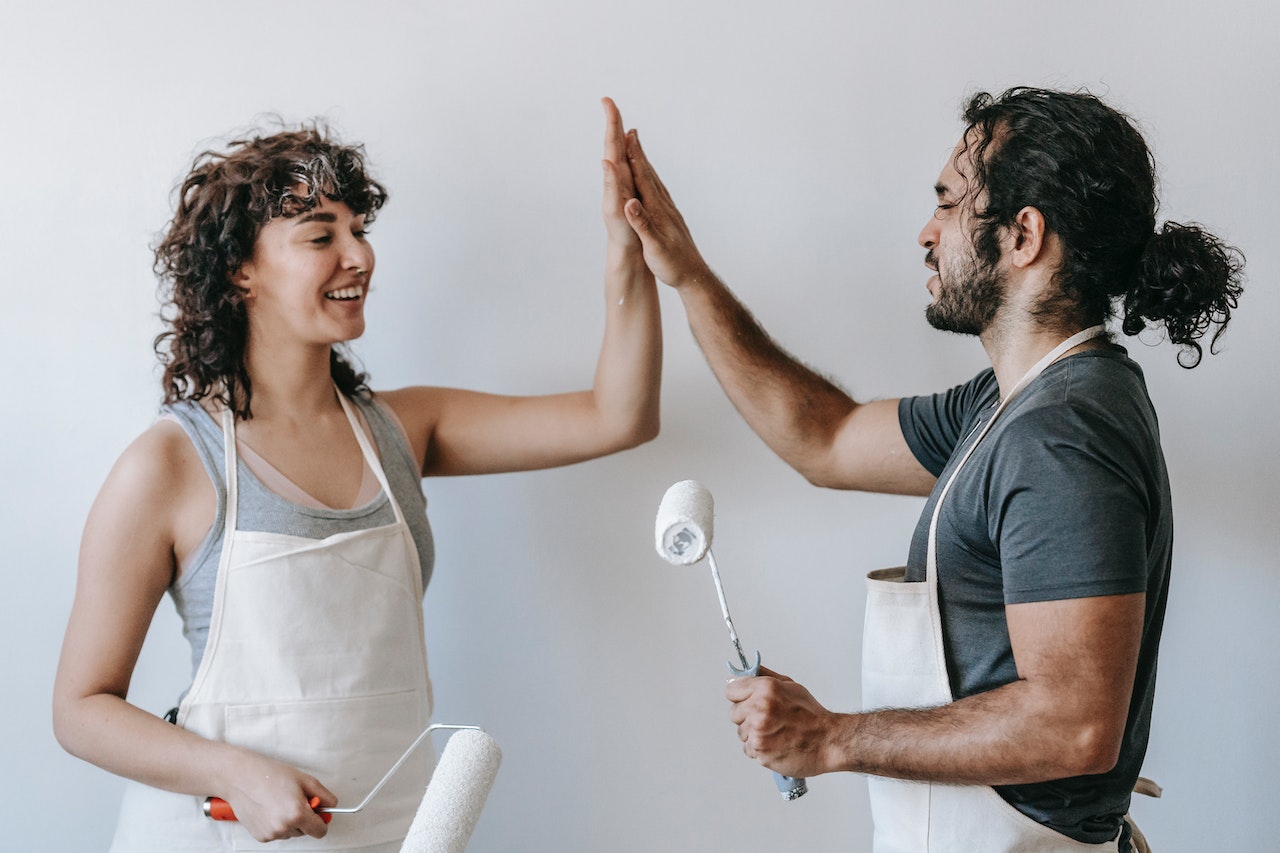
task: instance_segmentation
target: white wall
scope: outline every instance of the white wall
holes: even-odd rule
[[[1261,850],[1271,845],[1280,651],[1276,462],[1276,212],[1280,11],[1248,0],[1058,4],[793,2],[434,2],[63,2],[6,7],[0,38],[2,323],[5,592],[0,601],[7,730],[0,747],[0,848],[17,851],[103,850],[112,829],[120,782],[62,753],[50,735],[49,698],[85,513],[115,457],[153,417],[159,390],[150,341],[159,328],[147,245],[169,216],[170,190],[198,148],[270,111],[293,120],[322,114],[367,148],[393,196],[373,234],[380,264],[362,356],[380,388],[421,381],[527,394],[588,384],[601,328],[602,229],[598,222],[600,95],[613,95],[641,134],[711,260],[781,342],[864,397],[927,392],[964,380],[984,363],[977,343],[932,332],[923,321],[925,271],[914,238],[932,203],[932,181],[956,137],[963,95],[1019,83],[1091,88],[1134,114],[1146,129],[1162,171],[1165,217],[1202,220],[1248,253],[1249,288],[1220,354],[1190,373],[1176,366],[1172,348],[1133,345],[1160,411],[1175,492],[1178,540],[1148,772],[1166,786],[1166,798],[1134,807],[1158,851]],[[774,459],[730,409],[690,340],[677,299],[667,292],[664,426],[657,442],[612,459],[552,472],[427,482],[440,556],[426,604],[439,719],[483,724],[503,745],[506,760],[471,846],[472,851],[862,850],[870,834],[862,779],[818,777],[804,800],[780,803],[766,772],[742,758],[721,694],[728,645],[706,569],[674,570],[651,552],[652,513],[669,483],[696,476],[717,495],[717,552],[742,639],[837,709],[856,708],[864,570],[902,562],[919,501],[817,491]],[[166,600],[135,675],[135,700],[160,712],[184,685],[187,653]]]

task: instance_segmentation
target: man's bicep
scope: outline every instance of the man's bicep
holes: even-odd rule
[[[915,495],[928,495],[937,478],[923,466],[907,443],[899,419],[897,398],[861,404],[855,407],[839,426],[832,439],[831,454],[832,480],[823,484],[831,487],[876,492]]]
[[[1098,596],[1006,605],[1006,612],[1012,649],[1020,678],[1107,679],[1106,671],[1129,669],[1126,691],[1130,685],[1142,634],[1145,608],[1145,592],[1121,595]],[[1127,667],[1122,663],[1126,659],[1132,659]]]
[[[1100,757],[1118,754],[1130,706],[1143,630],[1145,592],[1007,605],[1006,611],[1010,640],[1019,678],[1035,689],[1037,701],[1065,722],[1062,729],[1079,742],[1081,748],[1097,753],[1105,769],[1106,761]]]

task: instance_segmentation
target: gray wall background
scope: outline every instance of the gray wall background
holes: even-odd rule
[[[923,321],[926,275],[914,237],[932,205],[932,181],[959,133],[958,108],[966,93],[1021,83],[1089,88],[1136,116],[1149,136],[1163,176],[1163,218],[1201,220],[1247,252],[1250,284],[1221,352],[1191,373],[1176,367],[1173,348],[1132,342],[1160,411],[1176,500],[1176,561],[1147,773],[1167,788],[1164,800],[1136,802],[1134,812],[1158,851],[1261,850],[1271,846],[1280,646],[1276,463],[1276,214],[1280,11],[1262,2],[915,3],[601,2],[151,2],[8,4],[0,34],[0,176],[4,298],[0,349],[6,369],[1,465],[7,589],[0,602],[7,731],[0,747],[0,848],[22,852],[105,849],[122,783],[60,751],[50,733],[49,700],[85,513],[116,456],[155,416],[159,382],[149,343],[159,329],[148,245],[170,214],[170,191],[196,151],[271,111],[291,120],[323,115],[367,149],[393,197],[373,231],[380,262],[361,355],[380,388],[426,382],[521,394],[568,390],[589,384],[601,330],[600,95],[614,96],[662,171],[709,259],[783,344],[864,398],[931,392],[966,379],[985,363],[977,342],[934,333]],[[425,603],[439,720],[480,723],[502,743],[506,759],[470,848],[475,851],[866,850],[870,833],[864,781],[856,776],[814,778],[807,798],[783,805],[764,771],[742,757],[721,695],[728,645],[706,567],[678,571],[652,553],[653,510],[672,481],[698,477],[717,497],[716,550],[742,640],[836,709],[856,708],[864,571],[902,562],[919,500],[817,491],[776,460],[735,416],[693,345],[675,294],[664,293],[666,352],[663,435],[653,444],[607,460],[550,472],[427,482],[440,559]],[[137,669],[132,698],[161,712],[187,683],[187,651],[166,598]]]

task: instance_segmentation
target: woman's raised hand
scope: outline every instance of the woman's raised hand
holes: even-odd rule
[[[637,197],[629,161],[627,156],[625,133],[620,113],[613,100],[605,96],[602,100],[606,117],[603,166],[604,175],[603,216],[611,247],[639,250],[641,246],[639,238],[627,221],[624,209],[627,202]]]

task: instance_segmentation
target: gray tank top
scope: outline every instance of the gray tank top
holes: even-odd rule
[[[226,502],[225,462],[222,426],[198,402],[182,401],[161,409],[175,418],[192,441],[217,492],[217,507],[214,522],[182,574],[168,589],[183,624],[183,632],[191,647],[193,679],[205,651],[212,612],[215,586],[225,532]],[[238,458],[238,529],[321,539],[340,533],[394,524],[396,515],[384,491],[365,505],[347,510],[300,506],[270,491]],[[384,472],[416,543],[425,591],[433,569],[434,545],[417,465],[398,425],[373,397],[362,395],[350,399],[368,423]]]

